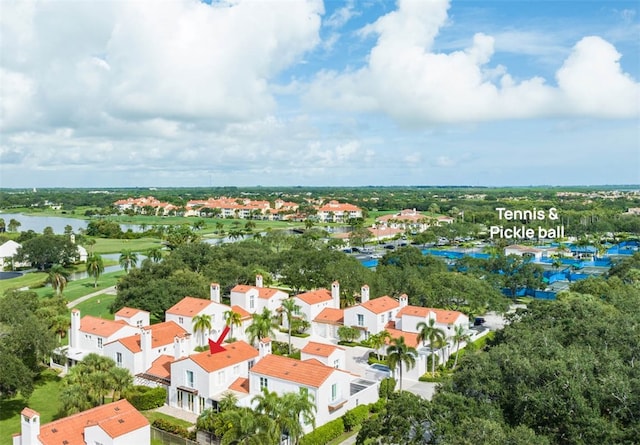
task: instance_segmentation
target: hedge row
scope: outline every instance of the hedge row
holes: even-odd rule
[[[369,414],[369,405],[360,405],[344,414],[342,417],[345,431],[350,431],[356,426],[362,424],[363,421],[368,418]]]
[[[196,431],[191,431],[181,426],[176,424],[169,420],[163,419],[155,419],[152,424],[152,426],[167,432],[189,439],[194,440],[196,435]]]
[[[148,410],[160,407],[164,405],[167,396],[165,388],[159,387],[153,388],[145,386],[135,386],[132,390],[128,391],[125,397],[136,409],[141,411]]]
[[[325,445],[330,441],[342,435],[344,431],[344,424],[342,418],[338,418],[316,429],[310,433],[302,437],[299,443],[301,445]]]

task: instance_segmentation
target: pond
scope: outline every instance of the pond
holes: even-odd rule
[[[78,233],[81,229],[85,230],[89,221],[78,219],[65,217],[51,216],[35,216],[16,213],[4,213],[0,212],[0,218],[5,219],[5,225],[8,226],[10,220],[14,219],[21,223],[17,231],[25,231],[32,230],[37,233],[42,233],[45,227],[51,227],[55,234],[63,234],[66,226],[68,225],[72,227],[74,233]],[[124,232],[130,229],[134,232],[140,232],[139,225],[127,224],[119,224]]]

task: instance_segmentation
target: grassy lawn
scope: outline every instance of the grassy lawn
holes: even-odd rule
[[[11,435],[20,431],[20,413],[24,407],[28,406],[40,413],[41,417],[40,421],[41,425],[52,421],[60,409],[59,396],[62,386],[62,381],[53,370],[44,370],[36,382],[34,391],[28,402],[21,397],[17,397],[5,400],[0,400],[0,437],[0,445],[12,445],[12,440]]]
[[[33,287],[40,286],[47,279],[47,274],[43,272],[39,272],[35,273],[29,273],[23,276],[17,278],[13,278],[5,280],[0,280],[0,293],[4,294],[6,290],[17,289],[24,287]]]
[[[126,249],[137,252],[143,252],[143,253],[151,248],[163,247],[160,239],[156,238],[145,237],[145,238],[127,240],[129,239],[115,239],[95,238],[96,244],[90,248],[97,254],[115,253],[119,253]]]
[[[157,419],[163,419],[185,428],[190,428],[194,426],[193,424],[187,421],[155,411],[149,410],[151,411],[145,411],[141,413],[148,419],[150,423]]]
[[[94,287],[94,278],[88,278],[69,282],[63,293],[64,296],[69,302],[91,293],[116,285],[119,280],[125,274],[124,270],[115,272],[107,273],[99,277],[97,287]],[[49,287],[36,289],[34,291],[41,297],[49,297],[54,295],[53,289]]]
[[[81,316],[90,315],[104,319],[113,320],[115,315],[110,313],[109,307],[116,297],[115,295],[102,294],[89,299],[74,307],[80,310]]]

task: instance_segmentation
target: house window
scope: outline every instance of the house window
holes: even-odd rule
[[[179,324],[183,324],[184,322],[184,318],[182,317],[180,317],[178,318]]]
[[[380,321],[383,323],[384,323],[385,317],[383,313],[380,317]]]
[[[255,299],[254,295],[251,295],[250,298],[249,303],[249,307],[250,309],[254,309],[255,305]]]
[[[234,375],[239,375],[240,371],[240,365],[236,365],[235,367],[234,365],[233,371]]]
[[[194,375],[193,371],[186,370],[186,386],[192,388],[194,387]]]
[[[116,363],[118,367],[122,367],[122,353],[118,352],[116,354]]]
[[[103,339],[100,337],[98,337],[97,340],[97,345],[99,349],[102,349],[103,345]]]
[[[205,409],[205,404],[206,400],[204,397],[200,397],[199,400],[199,412],[202,413]]]
[[[142,320],[138,320],[136,323],[137,328],[138,327],[142,327]]]
[[[340,366],[340,361],[341,360],[337,359],[335,360],[334,361],[334,368],[339,368]]]
[[[338,392],[337,383],[333,383],[331,387],[331,400],[332,402],[336,400],[337,398]]]
[[[362,314],[357,314],[357,325],[360,326],[364,326],[364,315]]]
[[[225,379],[225,370],[218,372],[218,384],[221,385],[224,383]]]
[[[392,313],[390,310],[388,313],[388,321],[391,321],[392,319]]]
[[[260,377],[260,388],[263,389],[268,389],[268,379],[264,377]]]
[[[250,360],[248,363],[248,369],[251,370],[255,363],[255,361],[254,360]]]

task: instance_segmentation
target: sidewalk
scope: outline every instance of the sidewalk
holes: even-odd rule
[[[105,294],[115,294],[116,292],[115,286],[110,286],[112,287],[105,288],[101,290],[91,293],[72,301],[68,303],[66,307],[71,308],[89,299],[98,295]]]
[[[164,414],[195,424],[197,420],[198,416],[196,414],[185,411],[177,408],[171,407],[166,404],[154,410],[155,411]]]

